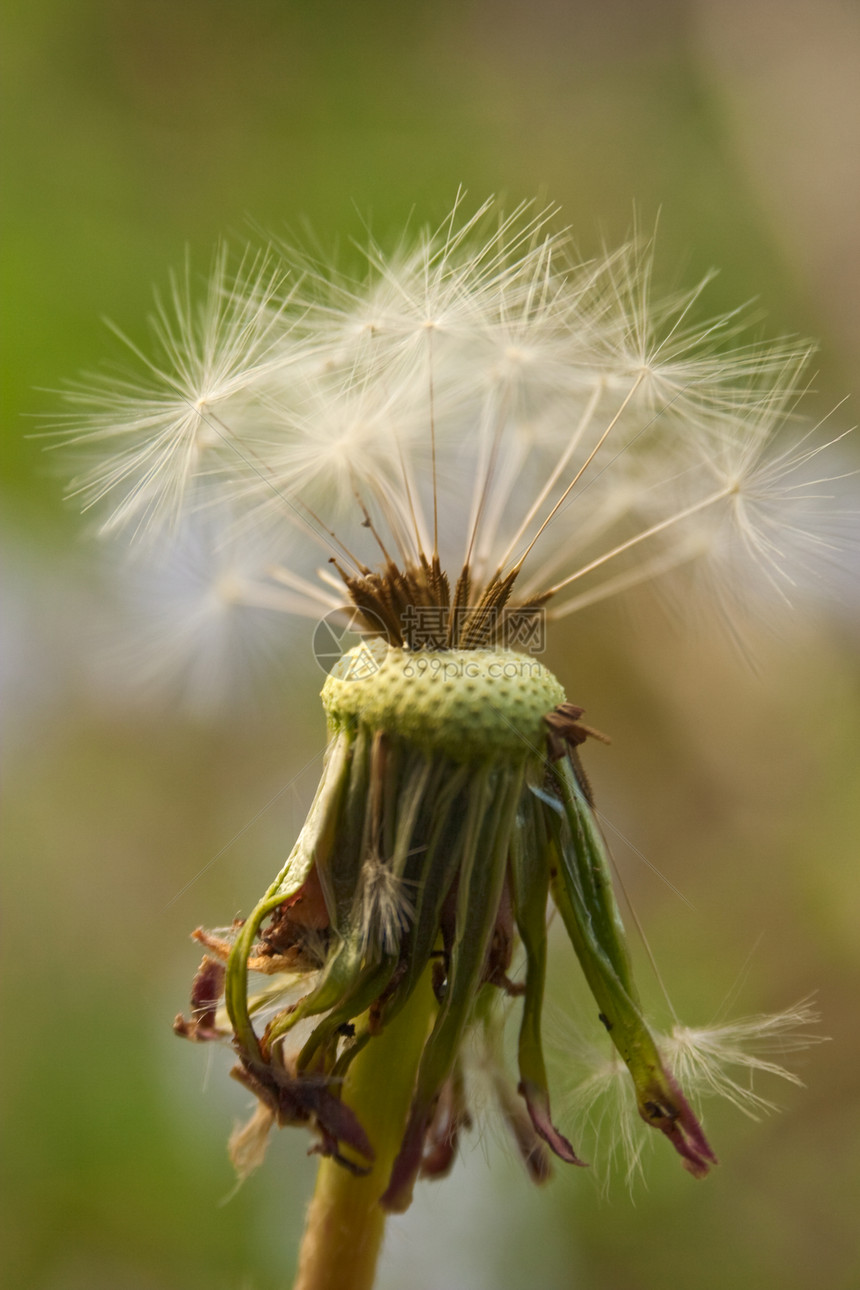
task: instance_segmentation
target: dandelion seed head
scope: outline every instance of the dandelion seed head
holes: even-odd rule
[[[139,681],[171,674],[194,703],[235,688],[232,660],[271,639],[259,623],[275,613],[353,616],[369,640],[349,651],[332,629],[323,697],[330,737],[321,782],[305,824],[276,881],[227,939],[196,932],[209,951],[192,985],[192,1019],[176,1029],[198,1041],[232,1035],[238,1077],[263,1105],[230,1146],[241,1177],[259,1163],[272,1121],[309,1125],[323,1154],[362,1172],[376,1150],[344,1092],[352,1065],[417,992],[424,998],[407,1118],[380,1204],[402,1212],[420,1173],[438,1176],[450,1167],[459,1133],[469,1127],[467,1038],[481,1032],[471,1068],[484,1078],[533,1179],[548,1176],[550,1153],[573,1166],[584,1162],[553,1120],[541,1037],[548,898],[552,898],[579,957],[614,1054],[584,1046],[574,1061],[582,1075],[561,1110],[605,1141],[601,1159],[624,1158],[628,1180],[639,1170],[645,1125],[665,1135],[692,1176],[704,1177],[717,1159],[678,1081],[696,1098],[718,1093],[752,1116],[772,1105],[752,1077],[795,1079],[775,1057],[800,1045],[813,1013],[803,1005],[781,1016],[656,1035],[640,1009],[605,848],[577,749],[593,732],[556,678],[528,653],[539,616],[561,617],[690,567],[731,614],[750,569],[781,595],[824,544],[816,508],[838,478],[818,460],[831,445],[799,418],[809,348],[791,341],[749,342],[742,312],[702,319],[707,278],[687,292],[655,292],[653,242],[634,235],[628,245],[584,262],[550,212],[526,204],[505,215],[489,202],[467,215],[460,200],[439,228],[417,232],[389,253],[368,237],[362,273],[350,276],[291,248],[246,255],[233,269],[223,248],[198,299],[187,269],[156,302],[153,358],[131,344],[139,374],[79,388],[55,430],[89,460],[71,489],[110,531],[148,537],[154,597],[140,590]],[[510,1081],[488,995],[521,1000],[517,1081]],[[520,983],[508,975],[518,936],[526,959]]]
[[[277,247],[232,261],[222,246],[200,294],[187,265],[156,303],[153,357],[131,344],[138,375],[102,377],[68,393],[68,408],[52,430],[84,463],[70,489],[110,534],[149,540],[161,571],[171,544],[183,565],[187,526],[199,516],[214,547],[208,596],[198,580],[181,614],[182,627],[159,660],[167,676],[208,632],[210,659],[244,639],[237,620],[253,605],[318,616],[350,601],[331,585],[332,558],[347,570],[418,567],[436,555],[452,587],[463,572],[476,602],[495,577],[515,576],[521,600],[540,599],[554,620],[651,583],[684,606],[713,605],[735,638],[754,612],[795,601],[821,574],[841,542],[839,469],[827,468],[835,439],[804,427],[798,406],[807,384],[810,346],[786,338],[768,344],[746,338],[744,311],[711,318],[703,307],[708,281],[661,297],[654,285],[654,241],[636,234],[627,245],[583,261],[553,211],[524,205],[505,215],[490,201],[468,214],[461,199],[439,228],[415,231],[389,252],[369,237],[362,271],[349,275],[297,248]],[[258,568],[243,557],[241,579],[224,577],[225,551],[253,536]],[[266,536],[286,528],[294,535],[286,557]]]
[[[743,313],[699,320],[707,283],[660,298],[654,287],[653,240],[635,236],[628,245],[587,262],[578,258],[566,232],[550,228],[554,212],[523,206],[504,216],[489,201],[468,216],[460,203],[437,230],[420,232],[389,254],[370,239],[364,275],[352,278],[293,248],[249,254],[233,270],[222,247],[201,300],[193,299],[190,271],[173,279],[152,323],[161,357],[150,359],[134,347],[144,375],[70,392],[73,407],[57,430],[92,461],[71,490],[103,513],[107,531],[174,532],[184,516],[200,509],[254,526],[278,516],[315,540],[315,561],[346,550],[372,567],[385,550],[400,563],[419,562],[438,544],[452,578],[469,561],[473,582],[519,566],[531,594],[550,594],[552,614],[564,616],[670,570],[687,568],[706,547],[716,583],[730,581],[719,565],[733,544],[732,580],[744,563],[778,585],[791,575],[797,547],[813,559],[819,542],[816,515],[802,513],[813,490],[804,472],[820,448],[800,435],[797,451],[786,450],[784,431],[805,385],[809,346],[784,339],[769,345],[742,340]],[[314,568],[299,558],[289,568],[298,581],[314,578]],[[722,515],[735,540],[729,542],[715,516]]]

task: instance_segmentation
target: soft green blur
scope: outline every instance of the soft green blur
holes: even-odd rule
[[[118,352],[103,315],[142,338],[151,289],[190,250],[203,269],[218,237],[312,227],[323,246],[361,236],[365,220],[383,242],[409,220],[441,219],[462,184],[476,204],[490,193],[558,202],[586,252],[659,215],[662,281],[690,283],[714,264],[723,270],[709,293],[714,310],[759,297],[768,331],[820,336],[819,410],[854,390],[860,344],[857,115],[860,18],[839,0],[643,0],[432,3],[157,0],[11,0],[2,40],[6,102],[4,282],[6,406],[2,439],[6,611],[0,635],[6,732],[4,882],[4,1273],[15,1290],[265,1290],[288,1286],[314,1169],[300,1132],[279,1134],[264,1168],[235,1195],[223,1142],[248,1097],[225,1077],[229,1057],[172,1038],[199,956],[186,934],[248,910],[284,859],[318,775],[323,731],[317,671],[301,628],[256,706],[206,719],[130,699],[116,668],[104,668],[106,573],[28,419],[54,407],[52,389]],[[723,1163],[708,1182],[693,1183],[658,1141],[633,1204],[619,1181],[604,1199],[590,1173],[568,1170],[540,1194],[520,1175],[491,1125],[448,1183],[421,1186],[411,1213],[393,1224],[379,1286],[415,1290],[659,1290],[665,1287],[850,1290],[860,1261],[853,1202],[860,1192],[858,869],[857,583],[846,578],[821,609],[805,609],[757,642],[758,673],[718,640],[648,610],[604,607],[557,635],[548,663],[615,746],[588,750],[602,810],[687,897],[687,905],[630,851],[618,847],[623,876],[679,1013],[691,1022],[785,1006],[814,990],[830,1041],[792,1059],[808,1088],[764,1086],[786,1109],[759,1125],[721,1107],[706,1108],[708,1131]],[[560,1045],[564,1031],[566,963],[554,975]]]

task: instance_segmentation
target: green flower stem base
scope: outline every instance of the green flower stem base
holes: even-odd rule
[[[344,1082],[343,1101],[355,1112],[374,1147],[375,1157],[370,1173],[358,1177],[328,1157],[321,1161],[301,1247],[295,1290],[369,1290],[373,1285],[387,1216],[379,1201],[389,1181],[392,1166],[401,1144],[419,1061],[438,1006],[432,991],[430,973],[426,973],[409,1000],[374,1041],[366,1045],[351,1064]]]

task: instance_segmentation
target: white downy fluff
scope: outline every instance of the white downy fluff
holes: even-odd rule
[[[556,213],[523,206],[505,217],[489,202],[467,218],[459,202],[446,222],[386,255],[371,241],[362,278],[351,279],[288,249],[245,255],[231,274],[223,247],[200,300],[193,299],[189,272],[176,278],[153,318],[156,357],[137,350],[138,375],[107,377],[69,392],[70,407],[53,429],[88,462],[71,491],[102,516],[102,527],[159,541],[202,523],[223,572],[225,549],[252,536],[259,568],[226,557],[242,576],[213,580],[208,606],[214,626],[244,602],[316,617],[345,603],[341,584],[325,566],[333,555],[349,570],[379,563],[383,546],[401,566],[436,550],[452,581],[468,562],[476,588],[498,571],[519,568],[519,595],[550,593],[548,617],[561,617],[695,561],[726,601],[735,600],[753,568],[784,594],[802,558],[828,545],[822,514],[834,490],[815,460],[828,445],[793,423],[810,350],[804,343],[744,343],[738,314],[698,321],[702,288],[660,300],[652,291],[652,243],[642,239],[588,262],[578,260],[565,234],[548,231]],[[191,597],[189,632],[200,635],[205,624],[201,600]]]

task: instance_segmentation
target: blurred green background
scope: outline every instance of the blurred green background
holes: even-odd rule
[[[760,298],[772,333],[797,332],[822,341],[813,411],[856,392],[860,342],[860,13],[840,0],[556,0],[412,3],[272,0],[9,2],[2,45],[5,105],[3,506],[5,768],[3,914],[3,1263],[8,1285],[25,1290],[268,1290],[288,1285],[314,1170],[300,1133],[281,1133],[263,1169],[235,1195],[223,1141],[248,1100],[224,1075],[229,1062],[171,1036],[198,958],[186,935],[197,923],[220,924],[248,906],[282,861],[316,781],[323,730],[315,696],[320,680],[302,632],[259,705],[202,719],[136,699],[104,657],[103,607],[115,581],[26,420],[55,406],[50,390],[116,351],[102,315],[141,336],[152,285],[190,249],[204,268],[216,239],[311,225],[323,245],[360,235],[366,217],[379,237],[445,214],[461,184],[476,204],[490,193],[558,202],[585,252],[659,216],[663,282],[691,281],[715,264],[714,309]],[[596,610],[554,641],[550,665],[615,745],[589,759],[603,810],[686,895],[688,906],[631,854],[619,854],[625,879],[680,1012],[692,1023],[787,1005],[814,990],[829,1041],[792,1060],[808,1087],[764,1087],[785,1109],[758,1125],[723,1107],[708,1107],[706,1122],[723,1163],[707,1183],[693,1184],[659,1143],[632,1200],[619,1180],[604,1197],[588,1172],[570,1171],[534,1192],[491,1127],[446,1183],[421,1187],[411,1213],[393,1223],[379,1281],[383,1290],[508,1290],[855,1287],[860,1273],[855,1203],[860,1192],[858,795],[857,581],[846,574],[777,634],[760,639],[756,672],[709,634],[690,632],[647,607]],[[566,1008],[566,959],[554,980],[556,1006]]]

